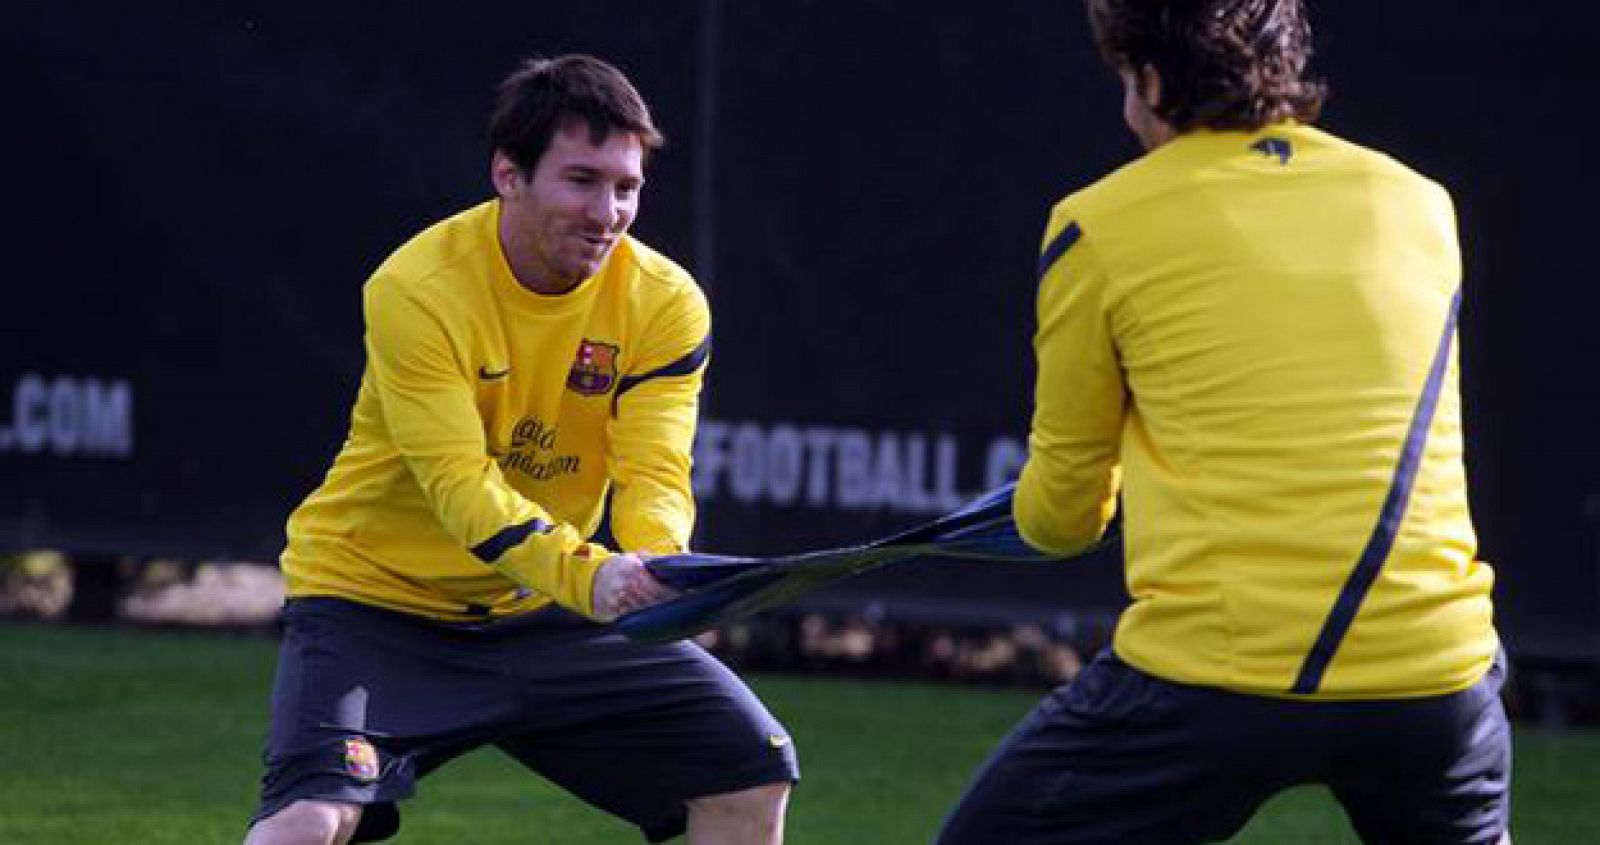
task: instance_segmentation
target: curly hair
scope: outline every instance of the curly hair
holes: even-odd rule
[[[1152,108],[1157,116],[1180,132],[1198,128],[1253,130],[1283,120],[1315,121],[1327,92],[1324,83],[1306,72],[1312,51],[1310,25],[1301,0],[1088,0],[1089,19],[1098,51],[1113,68],[1153,68],[1161,80],[1160,101]]]
[[[549,145],[552,137],[567,121],[577,119],[588,124],[591,142],[599,145],[613,129],[637,135],[647,153],[665,143],[639,93],[618,69],[595,57],[571,53],[552,59],[528,58],[501,83],[489,130],[490,148],[503,152],[523,170],[531,172]]]

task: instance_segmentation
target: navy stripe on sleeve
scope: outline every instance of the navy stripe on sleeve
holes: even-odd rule
[[[1291,689],[1294,694],[1308,695],[1317,691],[1325,673],[1392,548],[1404,517],[1446,373],[1462,295],[1458,288],[1452,299],[1442,335],[1405,441],[1397,467],[1374,530],[1349,579],[1340,593]]]
[[[553,525],[539,518],[535,518],[524,523],[506,527],[481,543],[471,548],[471,553],[485,563],[492,564],[513,547],[521,543],[534,534],[547,534],[553,530]]]
[[[1051,267],[1077,243],[1083,233],[1077,221],[1071,221],[1068,226],[1055,237],[1041,254],[1038,267],[1038,276],[1041,280]]]
[[[699,369],[708,359],[711,349],[711,339],[708,335],[697,347],[679,359],[650,372],[635,376],[623,376],[614,395],[614,400],[643,382],[656,378],[688,375]]]

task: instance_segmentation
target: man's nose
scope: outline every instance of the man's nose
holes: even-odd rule
[[[591,222],[601,225],[608,231],[616,228],[622,213],[621,203],[610,190],[596,192],[596,194],[587,205],[587,214]]]

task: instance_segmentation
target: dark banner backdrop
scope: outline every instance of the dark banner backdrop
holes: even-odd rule
[[[0,547],[274,559],[288,509],[317,481],[340,442],[361,365],[359,287],[371,267],[419,227],[488,195],[483,127],[495,84],[520,56],[585,50],[614,60],[634,77],[671,141],[654,161],[636,233],[696,271],[714,303],[717,344],[697,457],[702,549],[772,553],[864,539],[947,509],[1016,472],[1030,404],[1033,261],[1049,204],[1137,154],[1119,119],[1119,89],[1094,55],[1077,4],[921,2],[587,2],[412,4],[385,12],[230,2],[136,8],[100,1],[29,5],[3,13],[0,66],[8,96],[0,136],[7,176],[5,297],[0,312]],[[1595,171],[1574,149],[1574,115],[1596,78],[1579,43],[1600,13],[1575,6],[1560,19],[1486,2],[1361,3],[1313,3],[1322,70],[1334,87],[1324,126],[1395,155],[1449,186],[1457,199],[1469,276],[1461,330],[1473,499],[1486,557],[1498,566],[1502,622],[1513,649],[1549,655],[1600,656],[1600,600],[1594,530],[1582,510],[1599,486],[1596,304],[1586,221]],[[1121,601],[1115,553],[1055,568],[926,563],[883,571],[845,585],[834,598],[959,609],[1113,611]]]

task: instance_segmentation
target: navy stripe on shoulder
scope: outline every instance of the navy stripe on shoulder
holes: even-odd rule
[[[1336,600],[1291,689],[1292,694],[1309,695],[1319,690],[1324,675],[1391,551],[1405,514],[1447,370],[1461,299],[1459,287],[1451,300],[1443,332],[1402,448],[1399,460],[1375,527],[1352,573]]]
[[[688,375],[699,369],[708,359],[711,349],[711,339],[708,335],[697,347],[679,359],[647,373],[639,375],[622,377],[614,395],[614,400],[644,382],[655,378]]]
[[[537,517],[524,523],[508,526],[481,543],[471,548],[471,553],[485,563],[492,564],[512,548],[526,540],[530,536],[536,534],[549,534],[555,526]]]
[[[1077,221],[1071,221],[1048,245],[1040,256],[1038,268],[1038,276],[1041,280],[1051,267],[1075,245],[1082,236],[1082,231]]]

